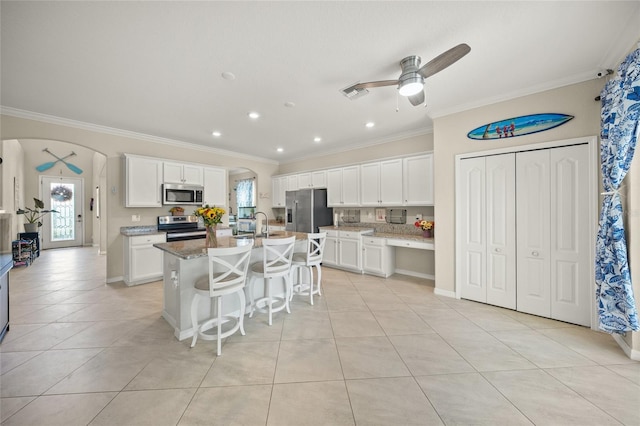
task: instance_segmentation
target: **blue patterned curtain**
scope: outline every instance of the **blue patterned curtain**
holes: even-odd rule
[[[254,179],[246,179],[238,181],[236,188],[236,198],[238,207],[250,207],[255,206],[254,187]]]
[[[599,328],[610,333],[621,333],[640,330],[627,256],[627,249],[620,196],[618,190],[631,165],[637,140],[640,135],[640,49],[636,49],[619,66],[617,76],[606,84],[601,94],[602,103],[601,120],[601,164],[604,191],[597,238],[595,271],[599,321]]]

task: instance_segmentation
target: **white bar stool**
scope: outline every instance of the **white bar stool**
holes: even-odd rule
[[[198,337],[207,340],[217,340],[217,355],[221,356],[221,340],[240,330],[241,334],[245,335],[243,323],[246,303],[244,290],[253,242],[249,244],[230,248],[208,248],[209,273],[199,278],[195,283],[191,309],[191,315],[194,333],[191,347],[195,346]],[[240,302],[240,311],[238,317],[228,315],[222,316],[222,296],[234,293],[238,295]],[[198,319],[198,305],[202,298],[207,298],[216,302],[212,317],[199,324]],[[222,333],[223,320],[236,322],[230,330]],[[216,334],[209,334],[204,331],[216,327]]]
[[[298,280],[294,288],[298,294],[305,295],[308,293],[302,291],[308,290],[310,304],[313,305],[313,294],[322,295],[321,290],[321,266],[327,233],[322,231],[321,233],[307,233],[307,247],[305,252],[294,252],[292,260],[292,275],[297,269],[298,273]],[[302,272],[303,268],[308,269],[309,275],[309,283],[302,283]],[[314,290],[314,285],[313,268],[315,265],[317,272],[317,284]],[[290,297],[293,298],[293,291]]]
[[[256,310],[264,313],[268,313],[268,324],[272,326],[272,317],[274,312],[278,312],[284,309],[290,314],[289,302],[291,291],[290,273],[292,258],[295,242],[295,236],[291,237],[278,239],[262,239],[263,255],[263,261],[251,264],[249,273],[250,311],[251,318]],[[284,298],[272,296],[272,279],[281,277],[283,279],[285,294]],[[264,286],[264,297],[258,300],[254,301],[254,280],[263,278]],[[282,305],[274,307],[274,302],[282,301]],[[264,303],[263,307],[258,306],[262,303]]]

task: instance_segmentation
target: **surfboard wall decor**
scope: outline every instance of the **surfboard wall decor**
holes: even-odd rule
[[[476,140],[482,140],[501,139],[526,135],[540,132],[555,128],[571,120],[575,116],[555,113],[542,113],[540,114],[535,114],[515,117],[483,125],[471,131],[467,134],[468,138]]]

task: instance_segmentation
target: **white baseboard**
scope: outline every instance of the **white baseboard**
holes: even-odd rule
[[[614,339],[619,345],[623,350],[627,356],[631,359],[636,361],[640,361],[640,351],[635,350],[628,346],[627,342],[624,339],[621,335],[617,334],[612,334],[612,335]]]
[[[434,294],[436,295],[448,297],[452,298],[456,298],[456,294],[455,291],[453,291],[443,290],[436,287],[434,290]]]
[[[419,278],[429,279],[431,280],[435,280],[435,276],[430,274],[425,274],[409,270],[399,269],[395,269],[395,273],[403,275],[411,276]]]

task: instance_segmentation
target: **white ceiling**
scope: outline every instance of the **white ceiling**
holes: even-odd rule
[[[640,38],[640,2],[582,1],[356,2],[48,2],[1,1],[1,103],[4,113],[18,115],[25,111],[242,153],[282,162],[432,131],[431,118],[593,78],[599,70],[615,67]],[[414,107],[392,87],[377,88],[359,99],[349,100],[338,91],[358,81],[397,79],[400,73],[399,60],[408,55],[420,55],[424,63],[463,41],[471,46],[471,52],[460,61],[426,80],[427,107]],[[253,122],[246,116],[250,110],[260,112],[261,118]],[[236,80],[223,79],[222,72],[234,73]],[[371,130],[364,127],[368,120],[377,123]],[[212,138],[212,130],[223,132],[221,138]],[[316,135],[323,139],[319,144],[312,141]]]

